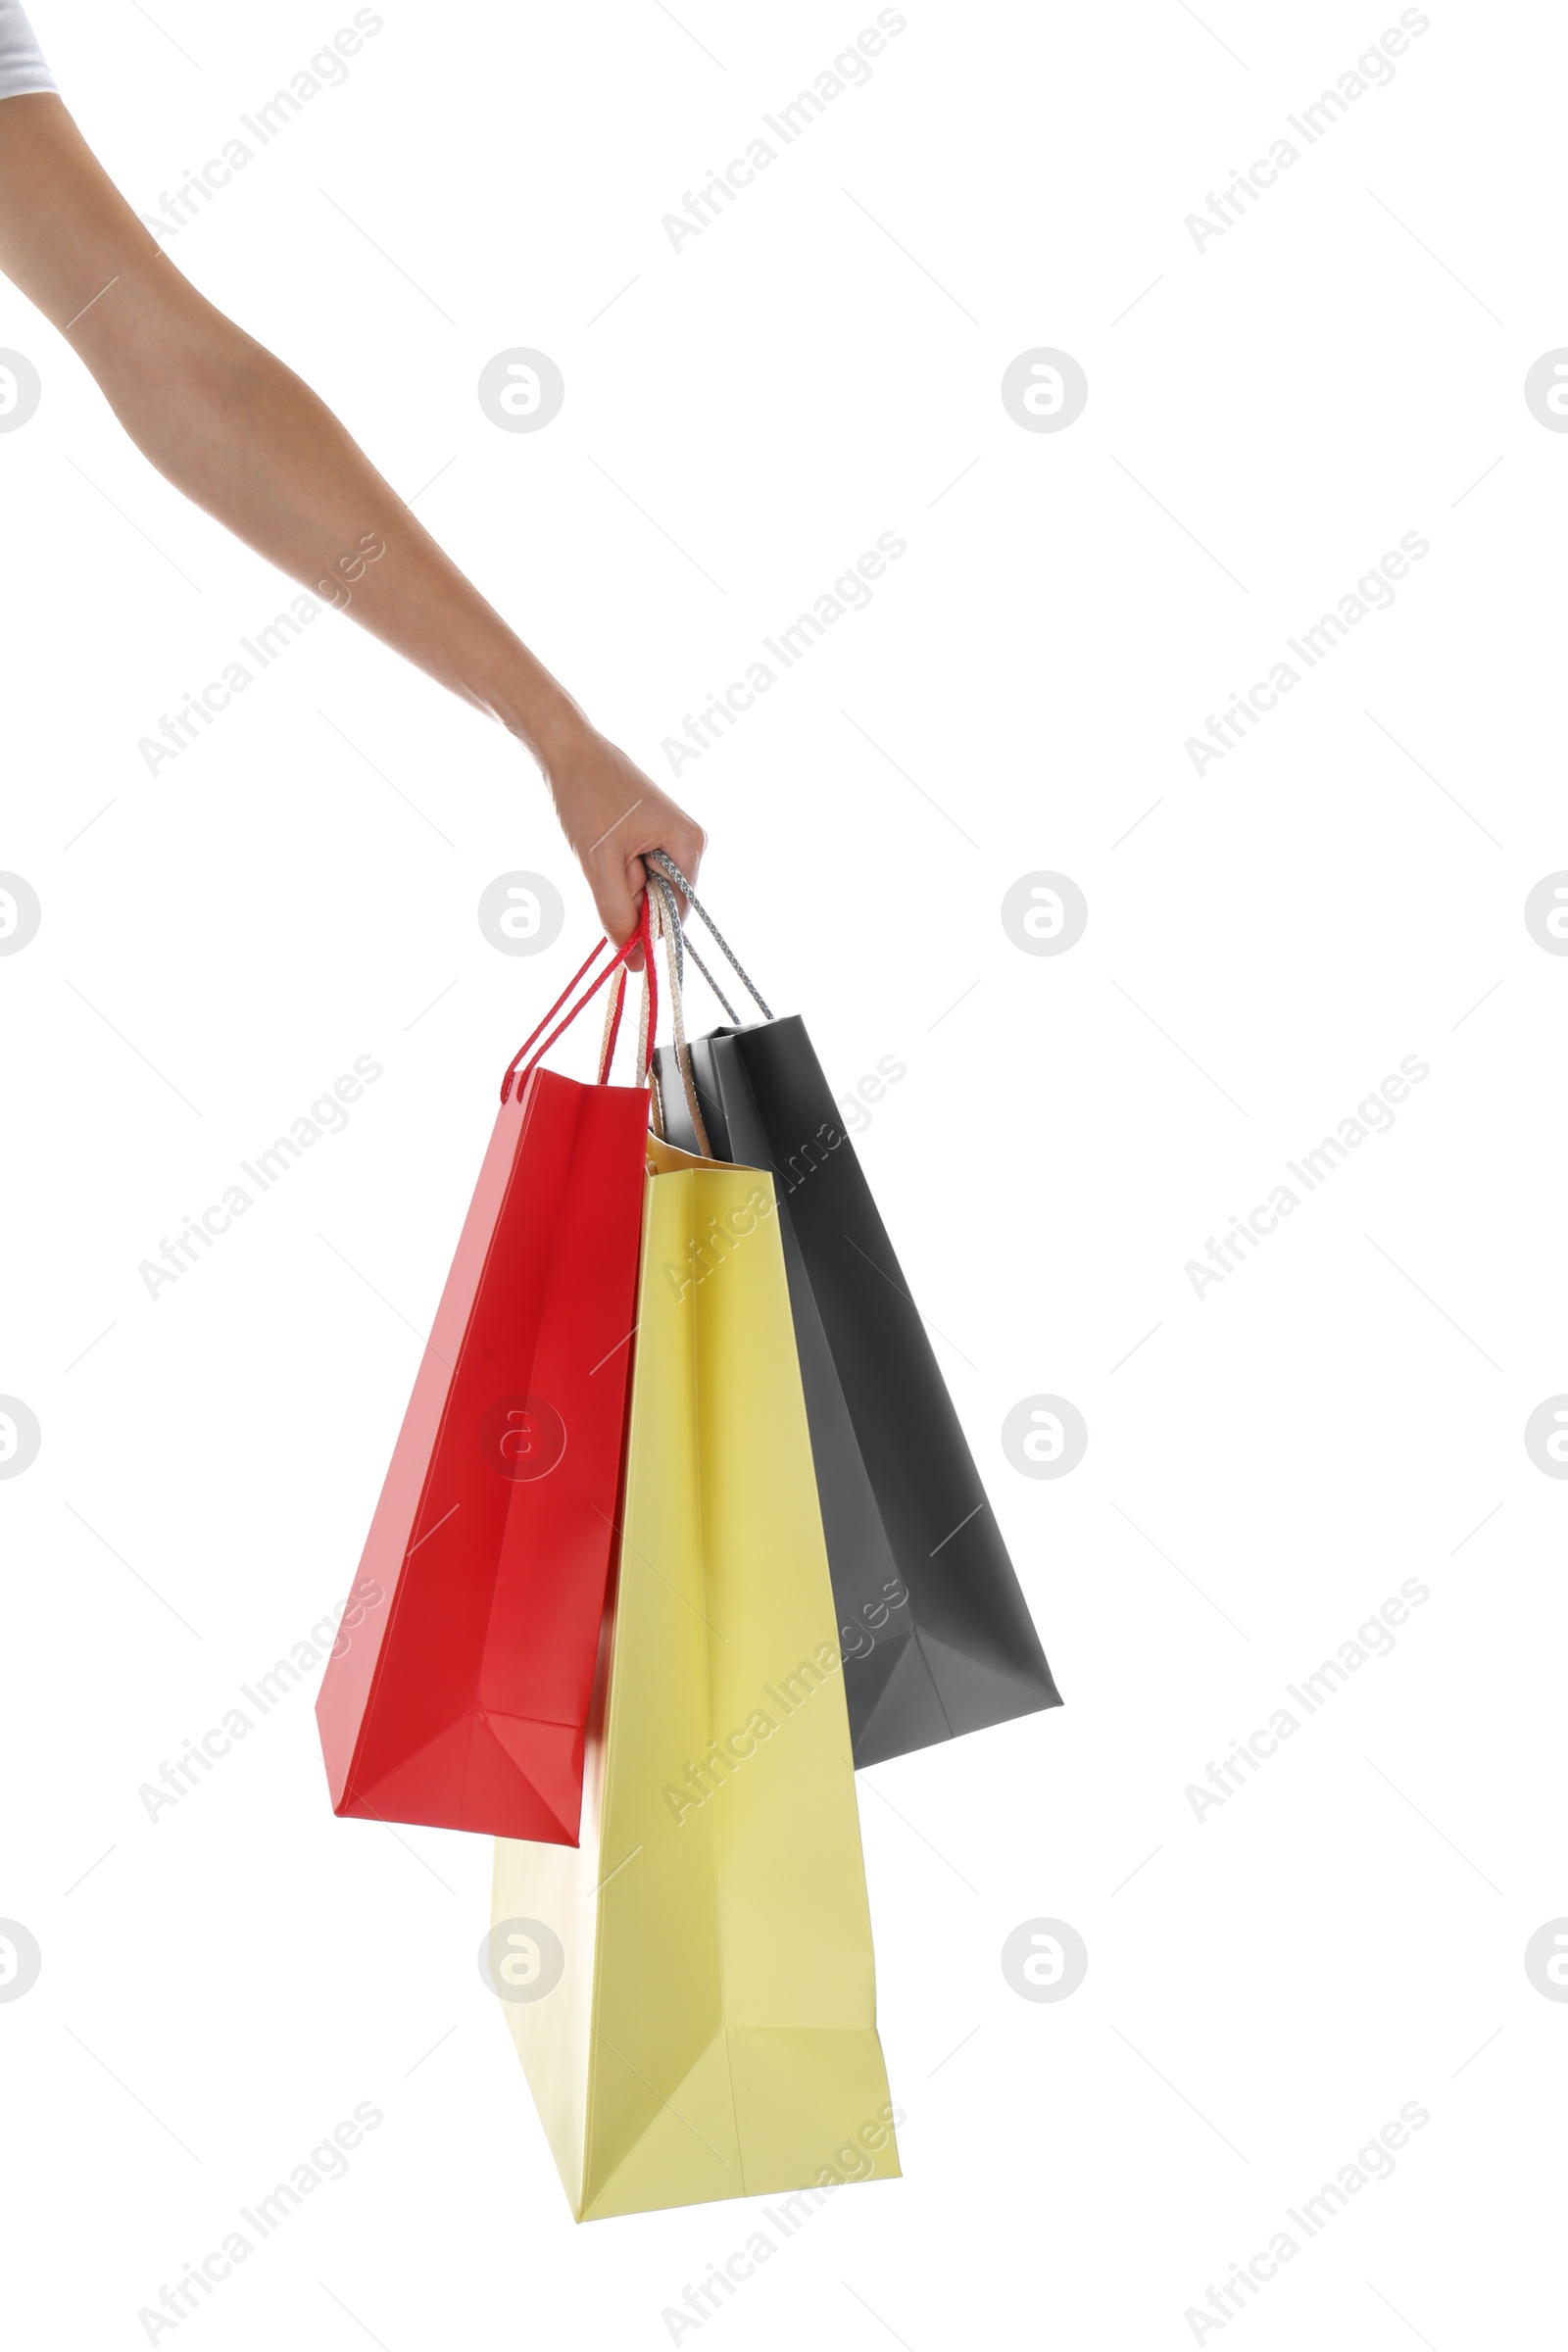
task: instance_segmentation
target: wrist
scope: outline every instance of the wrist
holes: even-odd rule
[[[505,680],[500,688],[487,698],[490,709],[509,732],[525,746],[552,786],[571,765],[595,733],[583,712],[564,688],[530,657],[526,666]]]

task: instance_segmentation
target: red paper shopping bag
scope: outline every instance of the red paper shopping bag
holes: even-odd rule
[[[341,1815],[438,1826],[569,1845],[577,1843],[586,1722],[614,1531],[635,1306],[649,1097],[644,1088],[604,1084],[608,1041],[597,1085],[583,1085],[530,1063],[513,1092],[513,1069],[316,1708],[334,1810]],[[599,987],[636,943],[636,934],[592,984]]]

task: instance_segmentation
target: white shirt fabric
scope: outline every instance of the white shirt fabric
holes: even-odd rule
[[[17,95],[57,91],[58,86],[47,66],[20,0],[0,0],[0,99]]]

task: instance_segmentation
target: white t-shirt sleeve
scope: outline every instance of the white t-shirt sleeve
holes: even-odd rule
[[[0,99],[23,94],[57,91],[58,86],[49,70],[19,0],[0,0]]]

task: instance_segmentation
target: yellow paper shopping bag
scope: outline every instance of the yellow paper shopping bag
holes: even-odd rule
[[[840,1653],[770,1176],[714,1163],[651,1141],[617,1587],[605,1614],[579,1848],[498,1840],[490,1967],[575,2215],[581,2219],[899,2174],[892,2108],[875,2020],[874,1968]]]

